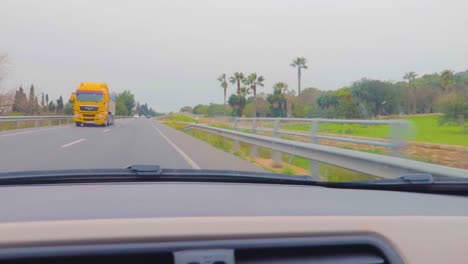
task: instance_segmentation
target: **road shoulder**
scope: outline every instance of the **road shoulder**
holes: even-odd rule
[[[239,170],[248,171],[264,172],[266,171],[257,165],[244,160],[231,154],[218,149],[205,142],[204,142],[175,129],[169,127],[157,121],[153,121],[155,126],[168,138],[173,142],[197,164],[203,169]]]

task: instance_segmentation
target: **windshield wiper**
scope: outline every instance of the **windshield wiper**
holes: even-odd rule
[[[260,183],[287,184],[313,184],[316,182],[311,176],[298,176],[270,173],[242,171],[218,170],[171,169],[164,169],[156,165],[132,165],[127,168],[119,169],[87,169],[65,170],[25,171],[0,173],[0,185],[39,184],[79,183],[118,182],[144,182],[167,181],[200,182],[225,182]]]
[[[130,182],[226,182],[249,183],[286,184],[317,186],[330,188],[376,190],[454,194],[468,195],[468,178],[440,177],[434,177],[429,174],[416,174],[406,175],[393,179],[339,182],[328,182],[309,176],[288,175],[264,172],[216,170],[172,169],[165,169],[155,165],[132,165],[127,168],[119,169],[87,169],[10,172],[0,173],[0,185],[18,185],[72,183]]]
[[[358,189],[377,190],[402,191],[409,192],[439,193],[441,194],[455,194],[468,195],[468,178],[448,177],[434,177],[430,174],[409,174],[393,179],[368,180],[362,181],[334,182],[323,182],[319,185],[334,188]]]

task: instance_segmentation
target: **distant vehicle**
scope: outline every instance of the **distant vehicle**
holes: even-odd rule
[[[147,118],[151,118],[151,116],[150,115],[146,115]]]
[[[70,97],[70,101],[74,103],[74,113],[73,120],[77,126],[81,126],[83,124],[91,124],[101,126],[105,126],[114,125],[114,119],[116,108],[116,101],[114,97],[110,95],[108,87],[106,83],[101,83],[83,82]]]
[[[139,116],[140,115],[136,114],[132,117],[137,118],[139,118]]]

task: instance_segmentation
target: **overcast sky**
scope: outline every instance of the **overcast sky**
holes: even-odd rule
[[[194,105],[198,103],[223,102],[223,92],[216,80],[220,73],[231,74],[236,71],[247,73],[256,72],[266,78],[265,86],[261,91],[270,92],[274,82],[284,81],[292,88],[297,87],[296,70],[289,66],[294,57],[303,56],[307,58],[309,67],[303,74],[303,87],[317,87],[323,89],[337,89],[363,77],[398,81],[406,71],[413,70],[420,74],[438,72],[448,68],[459,71],[468,69],[468,1],[392,0],[388,1],[370,0],[355,1],[349,0],[258,0],[118,1],[81,0],[77,1],[55,0],[1,0],[0,5],[0,54],[8,54],[10,62],[7,80],[2,82],[2,88],[15,89],[21,84],[28,89],[32,82],[39,92],[47,92],[54,98],[61,94],[66,98],[83,81],[107,82],[113,91],[131,90],[140,102],[147,102],[157,111],[177,110],[184,105]],[[231,86],[228,91],[234,92],[235,88]]]

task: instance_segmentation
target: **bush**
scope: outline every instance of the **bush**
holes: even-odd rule
[[[253,104],[254,103],[251,102],[247,103],[244,109],[243,113],[245,117],[253,117]]]
[[[247,102],[246,98],[244,97],[245,96],[232,94],[229,98],[228,103],[232,108],[232,115],[235,116],[242,116],[243,111]]]
[[[464,119],[468,118],[468,94],[451,93],[442,96],[438,99],[437,104],[438,110],[444,114],[439,120],[440,124],[451,123],[458,123],[459,117],[463,115]]]

